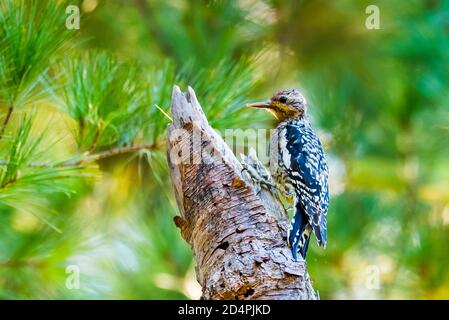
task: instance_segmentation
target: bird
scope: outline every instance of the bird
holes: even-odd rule
[[[325,153],[319,138],[311,124],[308,112],[308,105],[304,96],[296,89],[282,89],[274,94],[271,98],[265,101],[247,104],[248,107],[265,109],[274,115],[277,121],[277,125],[270,138],[270,172],[274,179],[277,190],[287,196],[293,196],[294,210],[288,235],[287,240],[291,247],[293,259],[298,262],[298,252],[305,260],[311,234],[314,233],[319,246],[325,247],[327,242],[327,215],[329,204],[329,196],[328,183],[329,171]]]

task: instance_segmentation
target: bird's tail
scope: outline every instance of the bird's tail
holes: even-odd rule
[[[307,216],[298,201],[295,205],[295,210],[290,229],[288,237],[288,242],[292,249],[292,253],[294,260],[297,260],[297,256],[298,252],[302,255],[303,259],[305,259],[309,241],[312,229],[309,223],[308,224]]]

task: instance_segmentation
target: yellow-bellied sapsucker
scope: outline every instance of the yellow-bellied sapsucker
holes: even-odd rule
[[[271,138],[270,145],[270,171],[276,182],[278,189],[293,195],[294,203],[294,213],[288,237],[288,241],[292,248],[292,253],[295,260],[299,251],[305,260],[310,236],[313,231],[320,246],[325,246],[327,239],[327,214],[329,201],[328,182],[328,166],[321,143],[310,123],[307,113],[307,101],[298,90],[292,89],[278,91],[271,99],[263,102],[247,104],[251,107],[265,108],[277,118],[278,124]]]

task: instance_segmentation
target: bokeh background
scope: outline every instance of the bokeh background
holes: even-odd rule
[[[4,131],[0,139],[0,298],[43,299],[197,299],[200,295],[190,249],[171,220],[178,212],[169,180],[165,158],[165,129],[169,121],[169,107],[172,84],[192,85],[213,126],[222,131],[229,128],[270,128],[274,123],[268,114],[244,109],[245,102],[267,98],[280,87],[299,87],[308,99],[313,121],[325,146],[331,169],[331,200],[328,218],[329,243],[325,251],[311,242],[307,268],[322,299],[449,299],[449,1],[437,0],[364,1],[174,0],[101,0],[65,1],[3,0],[0,5],[0,121]],[[80,30],[65,29],[66,6],[77,3],[81,11]],[[146,144],[148,148],[91,162],[88,158],[108,150]],[[367,5],[377,5],[380,11],[380,29],[367,29]],[[67,282],[74,268],[80,272],[79,289]]]

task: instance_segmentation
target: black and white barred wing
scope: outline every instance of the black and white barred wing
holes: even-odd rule
[[[327,214],[329,201],[328,180],[328,166],[322,146],[318,138],[312,128],[306,125],[287,125],[285,129],[286,147],[290,156],[289,173],[290,182],[293,186],[297,194],[298,200],[302,208],[307,215],[309,222],[312,226],[320,246],[325,246],[327,239]]]

